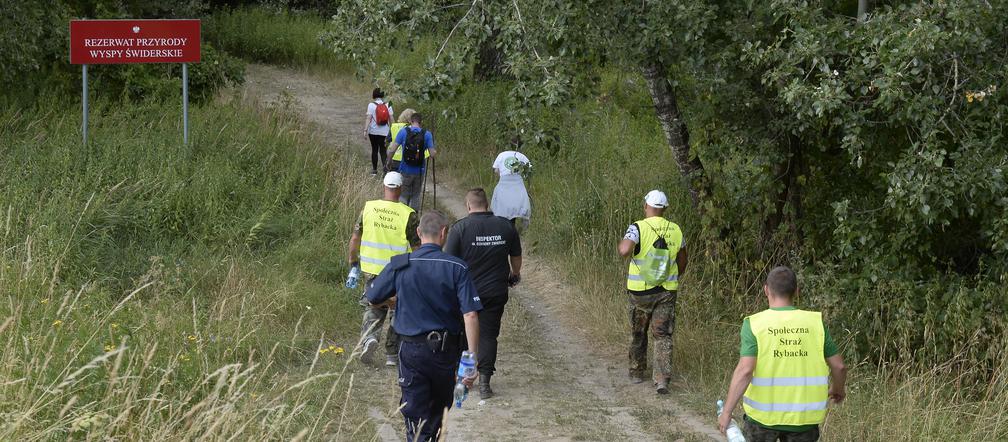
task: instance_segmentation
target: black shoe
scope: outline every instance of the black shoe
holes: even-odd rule
[[[668,384],[669,382],[666,378],[655,383],[656,393],[662,395],[669,393],[669,389]]]
[[[490,386],[490,375],[481,375],[479,380],[480,384],[479,389],[480,398],[485,400],[490,398],[494,396],[494,392]]]

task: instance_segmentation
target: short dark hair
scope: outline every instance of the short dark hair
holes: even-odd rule
[[[466,195],[466,201],[470,206],[478,208],[488,208],[488,202],[486,194],[484,189],[477,187],[469,190]]]
[[[769,289],[774,295],[790,299],[794,296],[797,291],[797,278],[795,273],[789,268],[785,266],[779,266],[774,268],[769,272],[766,280],[766,284]]]
[[[373,99],[384,98],[385,94],[380,88],[374,88],[373,90],[372,97]]]
[[[421,217],[419,223],[419,233],[424,236],[429,238],[436,237],[448,224],[447,218],[440,212],[436,210],[432,210],[424,213]]]
[[[410,123],[421,124],[422,122],[422,117],[420,113],[419,112],[415,112],[410,118]]]

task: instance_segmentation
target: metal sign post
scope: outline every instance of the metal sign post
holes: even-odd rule
[[[82,141],[87,144],[89,111],[88,94],[88,64],[169,63],[182,63],[182,83],[183,142],[188,145],[189,133],[188,104],[188,64],[200,61],[201,20],[157,20],[127,19],[123,20],[70,20],[70,64],[82,64]]]
[[[82,115],[83,116],[82,123],[82,134],[83,144],[87,145],[88,131],[88,113],[89,108],[88,103],[88,65],[83,63],[82,68]]]
[[[188,76],[187,63],[182,63],[182,91],[183,113],[183,138],[184,144],[188,145],[188,136],[189,132],[188,121]]]

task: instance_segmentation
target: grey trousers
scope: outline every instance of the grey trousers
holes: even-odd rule
[[[418,212],[420,212],[423,192],[423,185],[424,175],[422,174],[415,175],[409,174],[403,174],[403,179],[402,192],[400,196],[400,202],[406,204]]]

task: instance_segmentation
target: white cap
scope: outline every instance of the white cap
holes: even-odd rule
[[[657,208],[663,208],[667,207],[668,203],[667,197],[662,191],[658,190],[652,190],[646,194],[644,199],[647,205]]]
[[[403,179],[402,175],[398,172],[393,171],[387,173],[384,177],[383,182],[385,187],[393,188],[397,188],[401,187],[403,183]]]

